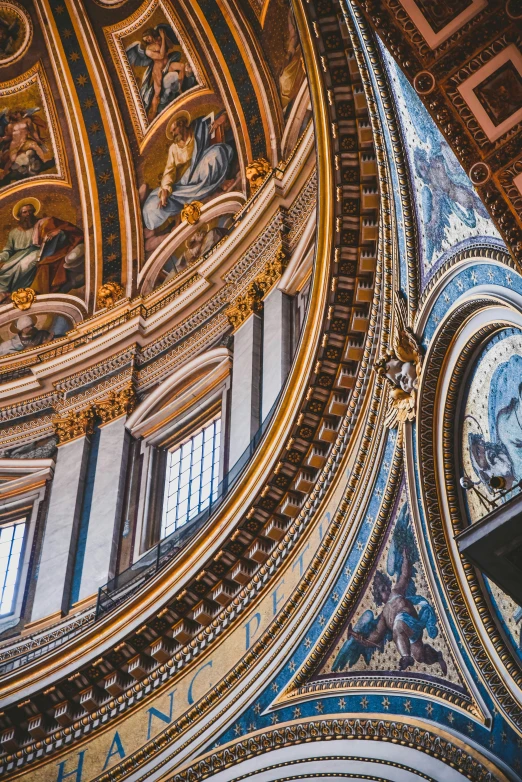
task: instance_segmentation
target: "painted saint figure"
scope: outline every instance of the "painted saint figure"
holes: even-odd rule
[[[172,49],[172,45],[179,48],[179,42],[171,26],[167,24],[160,24],[153,28],[146,29],[142,35],[142,41],[134,43],[125,50],[129,63],[136,66],[146,68],[141,81],[140,92],[149,122],[153,119],[181,93],[196,85],[196,79],[189,61],[181,62],[182,55],[181,51]]]
[[[172,142],[169,148],[166,163],[159,187],[150,192],[143,205],[143,218],[145,227],[151,231],[160,227],[170,218],[178,215],[185,204],[206,199],[225,183],[234,153],[233,148],[228,143],[212,141],[212,136],[216,128],[225,122],[227,116],[223,113],[211,126],[208,118],[197,118],[191,122],[188,112],[183,111],[176,115],[167,128],[167,136]]]
[[[279,87],[282,106],[284,112],[286,113],[290,105],[297,95],[305,77],[302,52],[292,10],[290,7],[288,14],[288,37],[286,51],[286,62],[279,76]]]
[[[11,292],[21,288],[31,287],[39,270],[46,270],[48,279],[45,292],[58,291],[65,292],[83,284],[84,272],[83,266],[85,249],[82,232],[77,226],[56,217],[37,217],[41,207],[37,198],[26,198],[16,204],[13,210],[13,216],[20,224],[10,230],[4,247],[0,255],[0,303],[9,298]]]
[[[437,620],[433,608],[424,596],[417,595],[414,582],[415,564],[418,559],[414,537],[410,527],[407,503],[403,504],[395,529],[387,558],[387,574],[380,570],[375,573],[373,584],[373,595],[376,606],[383,606],[381,613],[376,617],[370,609],[365,611],[355,625],[348,628],[348,636],[333,664],[332,671],[341,671],[353,666],[361,656],[368,665],[375,650],[382,651],[392,639],[400,655],[399,670],[404,671],[416,663],[431,665],[438,663],[444,676],[447,672],[447,666],[442,653],[423,640],[425,629],[432,639],[438,635]],[[396,576],[395,585],[389,576]]]

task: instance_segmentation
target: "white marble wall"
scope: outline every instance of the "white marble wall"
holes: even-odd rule
[[[290,367],[291,337],[291,298],[275,287],[265,299],[263,313],[263,346],[262,369],[262,401],[261,420],[264,420],[271,409],[287,376]]]
[[[79,601],[93,594],[113,575],[111,571],[117,551],[120,528],[121,507],[125,482],[125,472],[127,461],[128,443],[126,437],[125,426],[126,416],[122,417],[100,428],[100,438],[91,506],[80,585]]]

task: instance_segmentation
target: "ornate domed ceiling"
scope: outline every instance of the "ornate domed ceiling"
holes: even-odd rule
[[[39,782],[140,780],[347,779],[519,780],[522,733],[521,609],[512,594],[467,556],[459,541],[514,499],[521,485],[519,408],[522,312],[520,205],[521,49],[514,3],[348,2],[344,0],[29,0],[0,2],[0,658],[0,777]],[[518,539],[500,554],[516,568]]]

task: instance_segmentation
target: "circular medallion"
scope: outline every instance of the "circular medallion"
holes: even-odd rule
[[[417,93],[421,95],[427,95],[431,93],[435,89],[436,83],[434,78],[432,74],[428,71],[421,71],[415,76],[413,81],[413,85]]]
[[[521,0],[508,0],[505,7],[507,16],[512,19],[518,20],[522,18],[522,4]]]
[[[488,164],[484,162],[480,161],[472,165],[469,171],[469,177],[473,185],[479,186],[483,185],[490,179],[491,175],[491,170]]]
[[[25,52],[30,42],[32,35],[32,24],[30,19],[24,9],[13,0],[6,2],[0,2],[0,66],[5,66],[13,62],[22,56]]]

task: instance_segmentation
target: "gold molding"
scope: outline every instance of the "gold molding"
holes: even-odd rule
[[[58,438],[58,446],[62,445],[84,436],[91,435],[94,429],[95,415],[93,407],[89,406],[82,410],[72,411],[66,415],[53,418],[53,424],[54,430]]]
[[[249,286],[246,291],[237,297],[226,311],[227,317],[235,332],[253,313],[262,312],[263,300],[270,291],[282,274],[288,262],[288,256],[281,246],[274,257],[266,263],[263,269]]]
[[[94,410],[96,414],[101,420],[101,424],[107,424],[124,415],[129,415],[135,408],[137,404],[137,398],[134,390],[131,385],[116,392],[111,392],[106,399],[99,401],[94,404]]]

